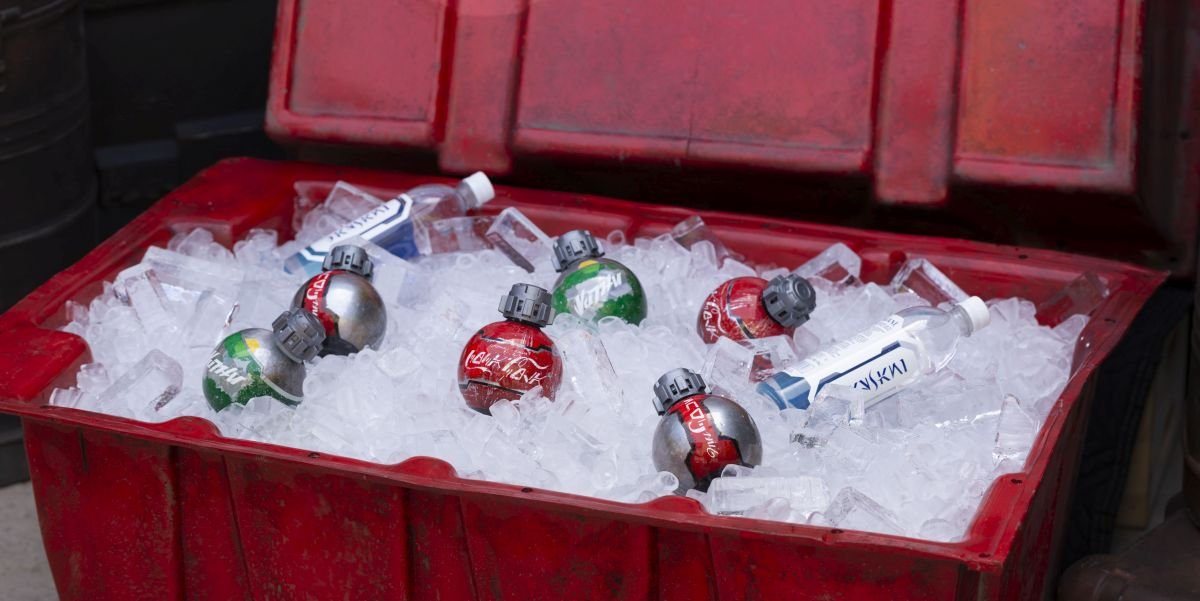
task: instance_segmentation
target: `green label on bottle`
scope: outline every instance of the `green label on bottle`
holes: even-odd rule
[[[262,375],[262,367],[253,355],[258,346],[258,340],[246,338],[239,332],[227,337],[213,352],[207,366],[202,386],[206,398],[215,411],[221,411],[233,403],[244,405],[251,399],[262,396],[274,398],[288,405],[297,405],[301,399],[280,389]]]
[[[607,316],[615,316],[629,323],[638,324],[646,317],[647,307],[644,291],[636,276],[627,268],[615,262],[604,260],[585,260],[565,275],[553,294],[554,309],[560,313],[569,313],[594,321]]]

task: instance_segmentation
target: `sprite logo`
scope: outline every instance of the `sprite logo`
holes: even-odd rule
[[[254,352],[260,347],[257,340],[245,337],[239,332],[225,339],[213,352],[207,365],[202,388],[207,401],[214,410],[220,411],[234,403],[245,405],[252,398],[267,396],[289,405],[298,404],[301,399],[283,391],[262,376],[262,368],[254,357]]]
[[[568,303],[570,304],[572,313],[579,315],[586,315],[596,307],[607,301],[614,292],[622,293],[628,291],[629,286],[624,286],[625,290],[621,290],[625,282],[624,275],[621,271],[602,271],[593,279],[583,282],[567,291]]]
[[[559,313],[571,313],[586,319],[597,320],[606,316],[616,316],[629,323],[639,323],[646,317],[646,303],[644,293],[635,275],[617,263],[592,260],[580,262],[575,271],[563,275],[553,294],[554,309]]]
[[[215,352],[208,363],[208,372],[212,377],[222,379],[227,385],[234,386],[238,385],[248,380],[248,376],[241,370],[234,366],[224,364],[220,358],[221,352]]]

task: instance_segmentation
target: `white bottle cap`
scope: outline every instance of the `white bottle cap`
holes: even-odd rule
[[[495,190],[487,175],[481,172],[476,172],[465,178],[462,181],[472,192],[479,206],[483,205],[495,197]]]
[[[988,307],[983,300],[976,296],[972,296],[956,304],[962,308],[970,320],[972,327],[971,333],[976,332],[990,323],[991,315]]]

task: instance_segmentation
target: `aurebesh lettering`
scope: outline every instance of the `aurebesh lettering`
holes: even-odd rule
[[[909,372],[905,358],[901,358],[896,361],[882,368],[870,370],[866,376],[856,381],[854,387],[862,390],[871,391],[877,390],[884,384],[891,381],[896,377]]]

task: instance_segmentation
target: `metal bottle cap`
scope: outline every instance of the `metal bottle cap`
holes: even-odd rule
[[[501,300],[499,310],[504,317],[524,322],[541,327],[548,325],[553,321],[552,297],[549,292],[537,286],[526,284],[515,284]]]
[[[283,313],[275,319],[272,325],[274,339],[281,351],[290,358],[299,362],[307,361],[315,357],[320,350],[326,336],[323,326],[317,318],[302,308],[293,308]]]
[[[765,309],[771,317],[785,327],[797,327],[805,323],[816,306],[816,297],[814,289],[807,280],[795,274],[787,274],[773,278],[762,293],[762,299]]]
[[[653,403],[658,414],[662,415],[674,404],[688,397],[708,392],[706,384],[700,375],[686,368],[675,368],[663,374],[653,386],[655,397]]]
[[[554,267],[557,272],[563,271],[573,263],[578,260],[603,256],[603,252],[595,239],[589,231],[580,229],[568,232],[558,237],[554,246]]]
[[[363,248],[353,245],[340,245],[332,248],[323,261],[322,271],[341,270],[354,273],[369,280],[373,277],[373,262]]]

